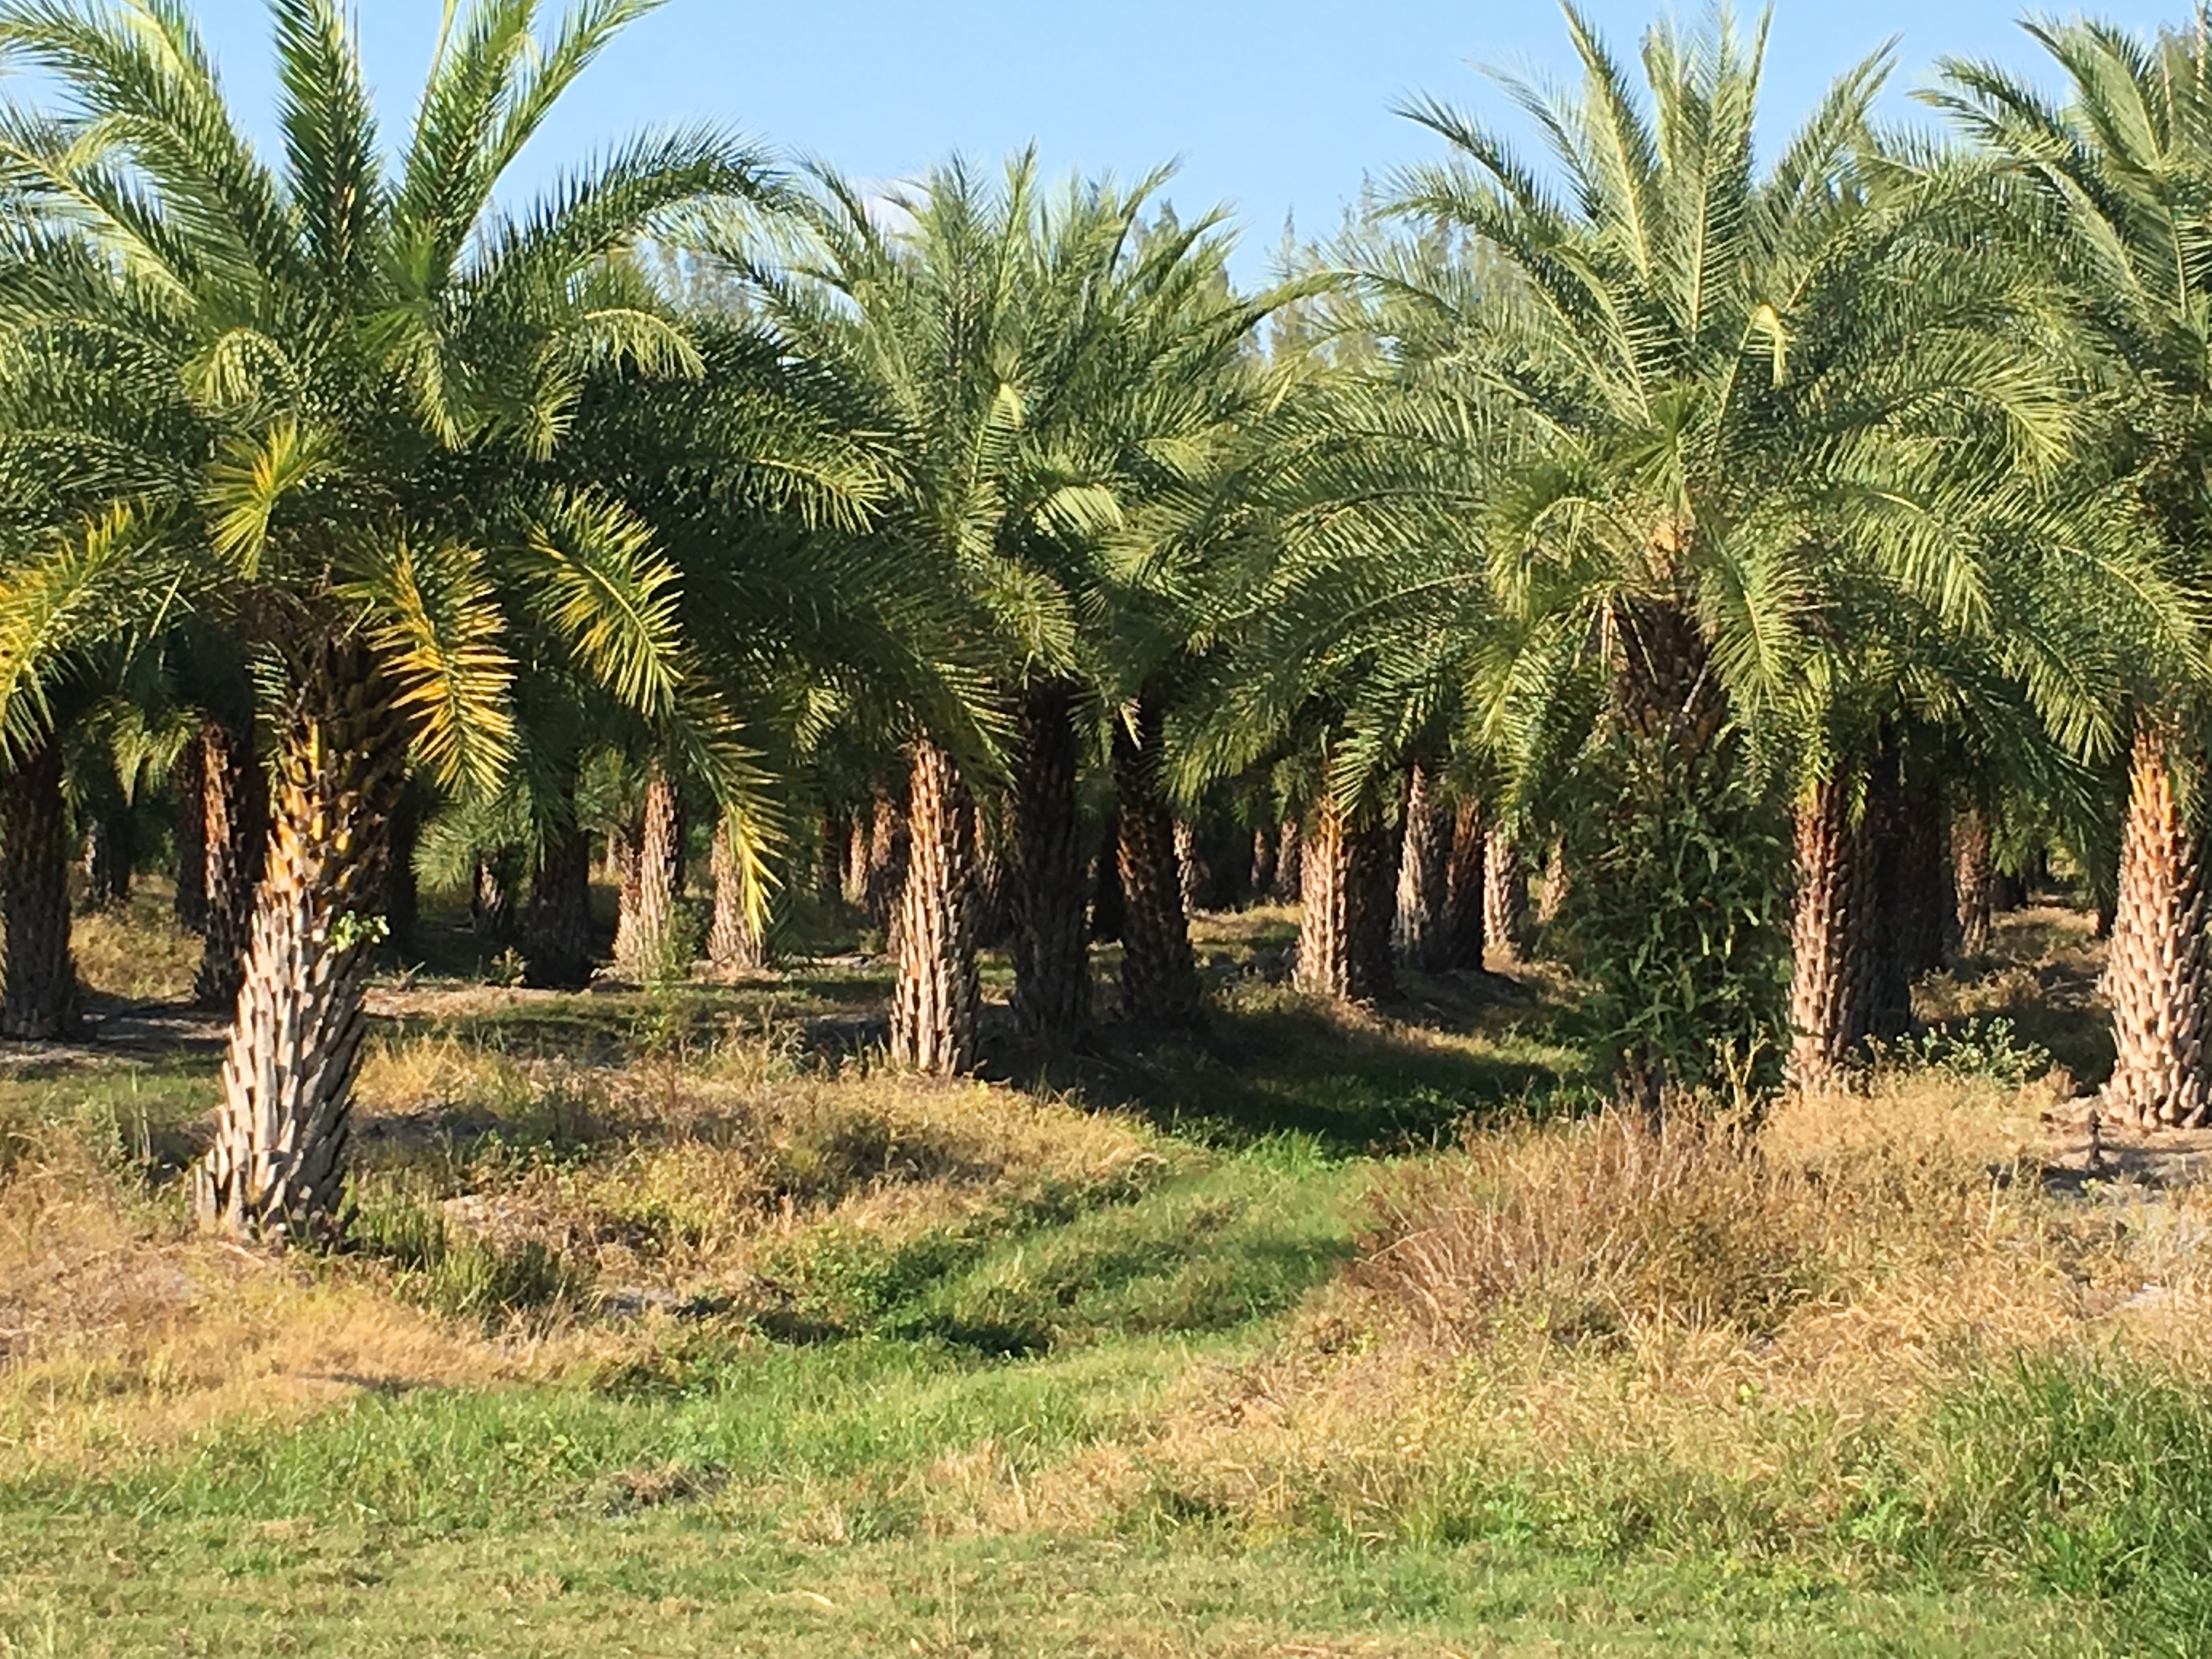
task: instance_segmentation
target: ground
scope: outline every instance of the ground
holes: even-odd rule
[[[0,1654],[1297,1655],[2198,1652],[2212,1627],[2212,1386],[2203,1358],[2212,1295],[2193,1144],[2084,1134],[2080,1097],[2102,1059],[2087,919],[2060,905],[2007,917],[1991,957],[1919,988],[1930,1030],[1832,1097],[1782,1102],[1754,1139],[1724,1126],[1654,1138],[1601,1112],[1559,1028],[1572,988],[1548,968],[1419,981],[1378,1016],[1334,1014],[1275,984],[1287,912],[1201,919],[1214,1012],[1200,1036],[1140,1040],[1110,1020],[1072,1056],[1025,1050],[994,1023],[989,1079],[927,1085],[874,1062],[884,969],[824,922],[816,957],[738,985],[547,994],[480,982],[497,964],[454,924],[427,930],[428,962],[380,979],[360,1119],[353,1249],[280,1258],[191,1236],[178,1192],[213,1099],[216,1030],[171,1001],[190,955],[154,896],[80,928],[106,1023],[78,1048],[12,1054],[0,1079]]]

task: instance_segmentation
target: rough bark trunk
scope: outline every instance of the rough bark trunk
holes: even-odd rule
[[[1197,911],[1200,892],[1210,874],[1200,852],[1195,825],[1186,820],[1175,820],[1173,826],[1173,838],[1180,901],[1186,919]]]
[[[206,774],[202,732],[197,731],[183,745],[169,775],[176,799],[175,838],[177,855],[175,916],[179,926],[195,933],[204,931],[206,922],[206,883],[205,803]]]
[[[1443,965],[1449,969],[1480,972],[1484,969],[1487,939],[1486,908],[1487,838],[1483,808],[1479,801],[1462,802],[1452,818],[1446,887]]]
[[[202,842],[204,851],[204,921],[202,956],[195,975],[194,997],[202,1007],[228,1011],[234,1006],[242,984],[270,836],[270,791],[251,734],[211,721],[203,727],[200,741],[204,761]],[[402,932],[394,921],[387,925],[387,938]]]
[[[834,913],[844,898],[847,863],[853,831],[850,816],[841,809],[826,812],[822,822],[816,882],[816,898],[823,910]]]
[[[1266,902],[1271,898],[1276,880],[1278,849],[1278,836],[1269,829],[1260,829],[1253,831],[1251,860],[1251,894],[1254,902]]]
[[[1020,1026],[1030,1034],[1063,1040],[1073,1037],[1089,1020],[1091,1011],[1085,854],[1078,803],[1079,763],[1075,687],[1053,680],[1031,684],[1024,694],[1012,780],[1013,962],[1012,1010]]]
[[[926,736],[909,745],[907,866],[898,896],[897,968],[891,1006],[890,1053],[895,1064],[942,1075],[964,1074],[976,1060],[980,994],[970,912],[975,850],[973,803],[952,757]]]
[[[2179,720],[2139,709],[2131,747],[2129,800],[2123,826],[2117,911],[2103,988],[2111,1008],[2117,1059],[2101,1102],[2106,1113],[2131,1125],[2199,1127],[2212,1112],[2203,1052],[2206,953],[2204,839],[2186,817],[2176,772],[2184,740]]]
[[[88,911],[112,908],[128,904],[136,857],[136,823],[128,808],[118,804],[94,814],[87,825],[83,854],[85,880],[84,902]]]
[[[1912,901],[1909,865],[1908,803],[1900,769],[1901,758],[1893,743],[1886,743],[1874,763],[1867,787],[1864,825],[1868,843],[1870,919],[1869,945],[1863,955],[1859,1011],[1865,1035],[1885,1039],[1903,1036],[1912,1028],[1911,926],[1905,915]]]
[[[1301,923],[1293,983],[1302,989],[1352,1004],[1370,1004],[1394,993],[1396,987],[1389,938],[1394,906],[1395,836],[1387,825],[1356,829],[1346,823],[1334,803],[1324,798],[1309,812],[1302,872]]]
[[[1491,828],[1486,835],[1484,909],[1487,942],[1508,962],[1520,962],[1526,946],[1529,910],[1528,875],[1512,834],[1502,825]]]
[[[749,916],[745,902],[745,880],[732,846],[727,822],[717,825],[711,850],[710,866],[713,886],[713,910],[708,940],[709,966],[719,975],[726,976],[762,970],[769,965],[770,957],[764,934]]]
[[[478,936],[497,942],[510,942],[516,935],[516,895],[508,872],[513,860],[510,849],[498,848],[477,858],[471,898],[471,926]]]
[[[1906,787],[1900,849],[1900,904],[1898,918],[1900,954],[1911,979],[1943,967],[1947,934],[1955,918],[1956,901],[1953,884],[1948,805],[1940,780],[1929,776]]]
[[[378,931],[372,924],[382,897],[390,820],[402,788],[407,739],[392,687],[362,647],[328,643],[304,666],[284,721],[266,867],[257,896],[247,963],[222,1069],[223,1096],[214,1143],[192,1173],[193,1212],[202,1224],[252,1237],[289,1238],[333,1234],[340,1219],[353,1085],[364,1024],[362,994]]]
[[[1112,743],[1119,830],[1118,873],[1124,902],[1121,978],[1122,1011],[1125,1018],[1154,1025],[1188,1024],[1199,1018],[1200,994],[1188,933],[1182,860],[1177,857],[1176,829],[1159,779],[1164,737],[1164,711],[1155,698],[1142,696],[1137,702],[1133,732],[1127,722],[1116,721]]]
[[[1100,943],[1117,942],[1122,939],[1126,914],[1126,896],[1121,881],[1119,854],[1121,830],[1118,811],[1109,811],[1104,822],[1097,853],[1093,862],[1089,939]]]
[[[416,862],[422,819],[422,798],[415,789],[404,787],[392,817],[384,911],[386,925],[386,949],[392,956],[404,962],[415,958],[420,911],[420,890]],[[263,813],[265,839],[266,787],[262,782],[258,799]]]
[[[1295,815],[1286,818],[1279,827],[1273,880],[1268,896],[1274,902],[1281,904],[1302,903],[1304,836],[1301,820]]]
[[[1428,767],[1417,762],[1410,769],[1407,784],[1404,839],[1399,862],[1394,934],[1401,963],[1421,971],[1436,971],[1449,965],[1451,954],[1449,891],[1450,864],[1454,844],[1452,817],[1437,796]]]
[[[861,901],[871,926],[884,934],[885,952],[896,955],[901,891],[905,883],[910,854],[910,833],[906,810],[894,791],[879,787],[875,795]]]
[[[1556,921],[1565,900],[1570,879],[1564,839],[1554,839],[1547,850],[1540,894],[1535,905],[1535,919],[1540,925],[1548,927]]]
[[[571,823],[556,832],[539,849],[520,929],[524,961],[523,981],[527,987],[579,990],[590,983],[595,963],[597,941],[591,908],[590,835],[581,825]]]
[[[20,1041],[46,1041],[72,1034],[80,1024],[79,992],[71,945],[63,766],[59,745],[49,738],[0,777],[0,1036]]]
[[[1990,949],[1995,881],[1990,822],[1984,811],[1976,805],[1970,805],[1953,815],[1951,833],[1957,946],[1961,957],[1981,957]]]
[[[1012,833],[1006,798],[1002,796],[994,800],[976,803],[976,853],[971,896],[973,935],[979,949],[1012,947],[1018,933],[1017,904],[1017,874],[1012,864]]]
[[[870,814],[855,813],[849,815],[849,840],[846,848],[842,879],[842,893],[846,902],[859,908],[864,903],[870,847]]]
[[[1795,811],[1796,880],[1792,921],[1793,973],[1790,996],[1793,1036],[1790,1064],[1790,1079],[1802,1088],[1819,1088],[1831,1082],[1866,1031],[1861,996],[1868,986],[1864,964],[1872,921],[1871,870],[1864,823],[1853,821],[1853,779],[1839,771],[1821,781]]]
[[[642,981],[680,977],[688,964],[678,959],[684,950],[677,901],[680,896],[684,831],[680,799],[675,782],[658,759],[648,764],[633,872],[624,886],[616,949],[617,965],[626,974]]]

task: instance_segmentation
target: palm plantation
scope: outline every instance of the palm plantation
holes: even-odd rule
[[[833,1613],[885,1650],[1039,1652],[1128,1586],[1054,1553],[1106,1540],[1163,1573],[1127,1650],[1333,1650],[1353,1606],[1455,1651],[1469,1624],[1421,1623],[1416,1556],[1460,1603],[1463,1550],[1510,1577],[1553,1553],[1585,1584],[1626,1562],[1799,1575],[1932,1641],[1921,1594],[2011,1595],[1990,1650],[2027,1650],[2094,1605],[2116,1651],[2187,1644],[2212,1612],[2172,1565],[2203,1541],[2196,1133],[2212,1129],[2207,792],[2212,19],[2144,36],[2093,21],[2028,25],[2029,70],[1947,58],[1899,120],[1893,47],[1846,67],[1790,125],[1770,85],[1768,16],[1655,22],[1627,53],[1586,8],[1565,8],[1560,64],[1400,109],[1426,157],[1377,179],[1332,237],[1285,240],[1261,283],[1229,210],[1179,211],[1175,173],[1050,175],[1034,149],[878,185],[710,126],[618,139],[534,195],[518,182],[575,82],[655,0],[454,0],[404,120],[381,120],[342,0],[270,0],[274,122],[234,100],[182,0],[0,0],[0,1444],[30,1473],[0,1498],[167,1574],[184,1559],[114,1530],[313,1490],[324,1388],[346,1395],[348,1512],[404,1540],[497,1534],[507,1606],[613,1594],[661,1642],[673,1607],[732,1605],[838,1548],[837,1591],[775,1590],[747,1632]],[[1012,1538],[1006,1625],[866,1621],[892,1575]],[[633,1527],[672,1563],[708,1527],[776,1542],[696,1604],[560,1556]],[[1202,1527],[1237,1583],[1222,1624],[1183,1571]],[[1648,1592],[1756,1620],[1734,1579]],[[1261,1539],[1313,1569],[1261,1589]]]

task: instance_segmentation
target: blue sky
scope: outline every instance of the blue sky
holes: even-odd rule
[[[1565,73],[1570,54],[1559,12],[1545,0],[1349,0],[1331,6],[1298,0],[812,0],[771,6],[724,0],[670,0],[609,50],[524,160],[518,182],[540,181],[613,134],[641,125],[703,118],[737,125],[780,148],[823,155],[848,173],[876,179],[908,175],[955,149],[992,157],[1035,138],[1049,168],[1138,172],[1171,158],[1183,164],[1170,194],[1185,210],[1229,203],[1248,228],[1243,266],[1256,278],[1291,210],[1303,230],[1328,231],[1363,175],[1434,152],[1425,135],[1390,112],[1409,92],[1431,92],[1504,118],[1502,99],[1470,64],[1497,64]],[[1779,133],[1837,71],[1895,33],[1902,36],[1894,108],[1941,53],[1988,55],[2032,70],[2038,53],[1999,0],[1781,0],[1770,44],[1766,126]],[[435,35],[441,0],[362,0],[362,49],[390,127],[404,123]],[[271,95],[260,0],[201,0],[199,16],[234,96],[264,127]],[[1625,54],[1656,10],[1643,0],[1591,0],[1589,10]],[[2144,28],[2184,8],[2116,0],[2103,14]]]

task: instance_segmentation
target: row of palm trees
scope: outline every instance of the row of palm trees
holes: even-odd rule
[[[515,155],[641,0],[586,3],[545,27],[535,0],[476,0],[452,14],[404,145],[387,151],[337,0],[274,0],[280,155],[248,143],[185,13],[171,0],[6,0],[0,49],[53,90],[0,122],[0,1032],[41,1039],[71,1027],[63,750],[88,729],[166,763],[188,810],[179,892],[209,941],[201,993],[233,1011],[216,1141],[194,1173],[198,1213],[249,1235],[316,1235],[337,1224],[366,977],[416,865],[461,848],[541,983],[587,976],[592,828],[615,823],[627,964],[670,963],[688,811],[711,817],[717,958],[758,961],[775,892],[817,860],[813,823],[866,824],[871,896],[896,945],[892,1054],[942,1073],[976,1063],[982,894],[1001,889],[1020,1024],[1065,1042],[1091,1022],[1097,890],[1118,893],[1121,1012],[1152,1026],[1200,1018],[1187,915],[1192,821],[1237,825],[1300,896],[1299,982],[1356,1001],[1387,994],[1397,966],[1480,968],[1486,935],[1517,927],[1518,846],[1558,842],[1556,937],[1589,984],[1592,1036],[1626,1096],[1656,1111],[1689,1091],[1828,1079],[1863,1040],[1910,1019],[1909,982],[1985,904],[1991,848],[2055,844],[2112,892],[2113,1111],[2146,1123],[2206,1115],[2197,691],[2206,682],[2200,542],[2212,107],[2204,25],[2146,43],[2088,23],[2038,31],[2070,88],[2062,106],[1981,64],[1948,64],[1937,94],[1960,142],[1880,129],[1881,55],[1851,70],[1771,159],[1753,147],[1764,30],[1654,28],[1634,76],[1572,10],[1577,90],[1507,84],[1545,141],[1536,162],[1442,103],[1411,108],[1445,151],[1256,295],[1231,280],[1224,222],[1178,220],[1152,179],[1045,185],[1029,155],[992,174],[956,162],[886,200],[708,130],[630,140],[519,211],[497,198]]]

